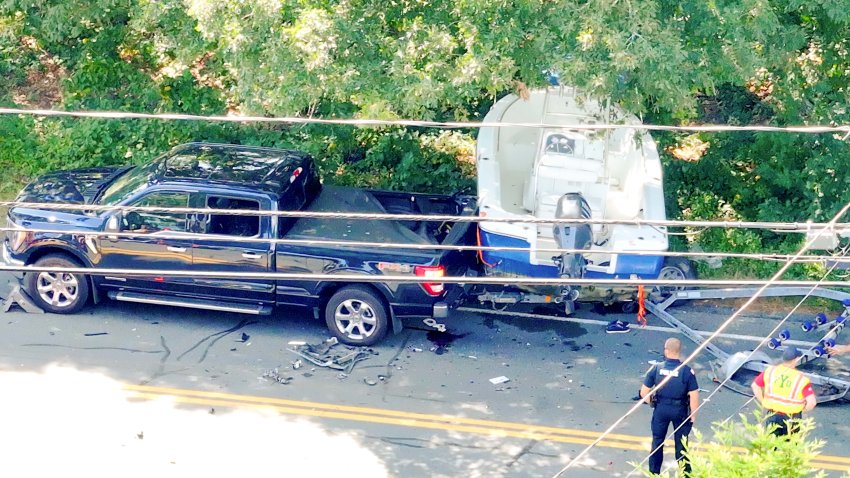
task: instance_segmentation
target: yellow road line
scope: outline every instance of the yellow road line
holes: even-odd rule
[[[479,426],[463,425],[457,425],[447,422],[431,421],[406,418],[396,418],[383,416],[359,414],[266,404],[251,404],[243,402],[235,402],[227,400],[180,396],[168,396],[177,402],[211,406],[240,407],[258,409],[273,410],[281,413],[358,421],[383,424],[388,424],[408,427],[461,432],[497,436],[582,444],[591,444],[595,440],[588,438],[566,436],[529,431],[512,430]],[[609,440],[603,440],[599,445],[613,448],[646,451],[650,450],[648,441],[644,446],[639,444]],[[146,399],[152,399],[163,398],[163,395],[138,392],[134,392],[135,397]]]
[[[351,412],[361,414],[396,417],[461,424],[479,425],[509,429],[524,430],[532,430],[536,432],[554,434],[565,434],[593,438],[599,437],[599,433],[584,430],[543,426],[520,423],[495,421],[454,416],[417,413],[391,410],[324,403],[291,400],[216,392],[133,385],[124,385],[125,390],[160,394],[222,399],[241,402],[279,405],[336,411]],[[623,441],[641,443],[649,441],[644,437],[638,437],[630,435],[608,434],[610,438]]]
[[[460,432],[588,445],[598,437],[600,433],[583,430],[468,418],[448,415],[438,415],[294,400],[206,391],[134,385],[124,385],[125,389],[131,392],[133,397],[149,400],[169,398],[178,402],[198,405],[269,410],[280,413],[402,426],[406,427]],[[650,438],[618,434],[613,434],[596,445],[604,447],[648,452],[650,448]],[[827,470],[850,471],[850,457],[820,455],[812,461],[812,466]],[[743,452],[741,448],[735,447],[732,451]]]

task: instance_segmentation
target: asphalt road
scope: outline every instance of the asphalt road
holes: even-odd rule
[[[348,375],[307,363],[294,370],[290,341],[318,344],[328,337],[323,324],[302,313],[282,310],[272,317],[256,317],[106,301],[73,316],[27,314],[17,310],[0,316],[0,386],[3,394],[0,472],[10,476],[37,476],[83,469],[88,476],[201,476],[236,476],[415,476],[514,477],[554,475],[630,408],[649,360],[660,358],[661,345],[672,332],[653,328],[608,336],[600,323],[626,317],[582,307],[571,320],[545,320],[538,317],[555,311],[524,309],[520,312],[461,311],[447,323],[450,333],[439,335],[418,322],[383,343]],[[650,409],[643,406],[562,476],[589,477],[627,476],[647,456]],[[836,476],[850,468],[850,457],[841,444],[850,442],[850,426],[846,419],[849,402],[822,404],[812,413],[818,424],[815,435],[828,443],[818,462]],[[697,428],[710,435],[709,423],[755,408],[741,395],[723,389],[699,412]],[[731,308],[702,304],[676,308],[675,315],[697,329],[712,330],[732,312]],[[727,332],[753,336],[763,334],[782,317],[744,316]],[[705,354],[694,365],[705,397],[717,388]],[[727,351],[745,350],[755,343],[740,337],[717,341]],[[828,365],[832,374],[849,379],[847,363],[832,359]],[[0,298],[8,294],[10,276],[0,276]],[[489,379],[502,376],[510,381],[494,385]],[[650,325],[664,326],[658,319],[650,318]]]

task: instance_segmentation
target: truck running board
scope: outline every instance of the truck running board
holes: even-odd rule
[[[269,315],[272,311],[272,307],[268,305],[234,303],[222,301],[169,296],[123,291],[111,291],[107,294],[111,299],[121,301],[184,307],[208,310],[231,312],[258,315]]]

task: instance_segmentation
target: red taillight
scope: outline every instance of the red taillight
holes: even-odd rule
[[[294,170],[290,177],[290,183],[292,183],[299,177],[303,170],[303,168],[299,167],[295,170]]]
[[[427,277],[445,277],[445,268],[442,266],[415,266],[414,271],[416,276]],[[438,296],[443,293],[445,288],[443,283],[438,283],[426,282],[421,284],[427,293],[432,296]]]

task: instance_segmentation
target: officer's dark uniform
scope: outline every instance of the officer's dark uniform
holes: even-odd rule
[[[690,367],[685,365],[660,389],[655,394],[656,402],[652,417],[651,428],[653,437],[652,444],[653,453],[649,456],[649,471],[656,474],[660,473],[663,457],[663,445],[670,423],[676,429],[674,436],[676,461],[683,460],[684,442],[692,429],[692,423],[688,418],[690,413],[688,392],[699,390],[695,374]],[[673,374],[675,369],[681,365],[681,360],[667,359],[663,364],[659,364],[652,368],[647,374],[644,381],[644,385],[651,388],[662,381],[666,375]],[[683,468],[687,477],[690,472],[690,464],[685,459]]]

